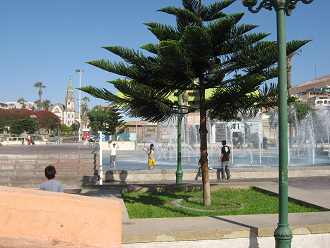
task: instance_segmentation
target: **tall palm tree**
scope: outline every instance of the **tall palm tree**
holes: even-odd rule
[[[141,52],[118,46],[103,47],[109,51],[120,56],[125,62],[110,62],[104,59],[88,63],[107,71],[121,75],[127,78],[110,81],[122,94],[122,96],[115,95],[103,88],[99,89],[91,86],[83,87],[82,90],[96,97],[114,102],[119,106],[123,106],[129,116],[138,116],[145,120],[156,122],[164,121],[174,116],[180,107],[176,101],[172,101],[168,98],[173,93],[180,94],[186,90],[193,90],[199,92],[200,99],[198,108],[187,107],[186,113],[199,110],[200,118],[200,144],[203,181],[203,197],[204,205],[211,205],[208,165],[206,118],[207,112],[212,119],[228,120],[240,118],[238,114],[241,109],[259,110],[261,106],[269,107],[276,105],[276,87],[266,87],[262,91],[260,87],[266,80],[277,77],[277,49],[276,42],[261,41],[270,34],[262,33],[248,33],[258,26],[254,25],[239,24],[245,13],[238,13],[227,15],[222,11],[236,0],[225,0],[206,6],[202,4],[200,0],[182,0],[183,8],[167,7],[158,10],[176,16],[176,27],[153,22],[145,24],[160,42],[156,44],[148,44],[141,47],[153,55],[144,56]],[[292,53],[309,41],[294,41],[288,43],[287,53]],[[213,89],[211,97],[207,99],[205,93],[206,89]]]
[[[42,82],[37,82],[34,84],[34,88],[35,87],[39,88],[38,95],[39,93],[39,98],[38,111],[42,110],[41,109],[41,102],[42,88],[46,88],[46,86],[44,86]]]

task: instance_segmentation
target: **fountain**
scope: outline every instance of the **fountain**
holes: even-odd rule
[[[219,160],[221,153],[221,140],[226,140],[231,149],[231,168],[264,167],[278,167],[278,159],[277,114],[273,113],[273,121],[268,119],[263,119],[260,112],[254,119],[249,119],[243,118],[242,122],[230,122],[208,121],[208,155],[209,166],[215,168],[221,167]],[[310,113],[303,119],[298,121],[296,113],[291,109],[293,127],[294,127],[292,142],[289,147],[289,166],[323,166],[330,165],[330,153],[325,151],[325,146],[329,148],[329,131],[330,125],[327,110],[317,112],[317,119],[320,119],[317,130],[315,122],[316,117]],[[136,151],[117,151],[117,168],[109,167],[109,156],[103,156],[104,170],[114,169],[123,169],[127,170],[132,169],[147,169],[147,152],[142,148],[148,148],[152,142],[155,146],[156,169],[176,169],[177,144],[176,140],[177,136],[176,124],[175,120],[167,123],[160,124],[158,128],[162,130],[166,130],[167,136],[156,139],[150,139],[145,143],[145,147],[140,146]],[[198,126],[193,120],[190,125],[183,125],[182,154],[182,169],[197,169],[198,165],[200,150],[200,143]],[[320,147],[320,136],[324,137],[323,142]],[[321,127],[327,132],[322,136]],[[327,144],[324,143],[327,136]]]

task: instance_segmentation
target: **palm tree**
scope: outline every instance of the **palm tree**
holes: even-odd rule
[[[53,105],[49,99],[44,99],[46,100],[43,100],[42,104],[42,108],[46,110],[50,110],[48,109],[51,108]]]
[[[248,33],[258,26],[255,25],[238,24],[245,13],[238,13],[228,15],[221,11],[236,0],[225,0],[206,6],[202,4],[200,0],[182,0],[184,8],[166,7],[158,10],[176,16],[176,27],[152,22],[146,24],[159,41],[159,44],[148,44],[141,47],[154,56],[144,56],[141,52],[118,46],[103,47],[109,51],[120,56],[125,62],[110,62],[106,60],[92,61],[88,63],[107,71],[121,75],[127,78],[110,81],[123,95],[115,95],[103,88],[99,89],[91,86],[83,87],[82,90],[96,97],[110,101],[122,106],[128,115],[141,117],[145,120],[156,122],[164,121],[174,116],[180,107],[177,102],[169,99],[170,94],[180,94],[186,90],[193,90],[199,92],[200,99],[198,108],[187,107],[185,113],[199,111],[200,117],[200,144],[203,181],[203,195],[204,205],[211,205],[210,188],[208,168],[207,137],[206,119],[207,113],[213,119],[228,120],[239,119],[239,111],[243,109],[250,109],[253,115],[263,106],[270,107],[276,104],[277,86],[266,87],[262,90],[260,86],[267,80],[277,77],[277,51],[276,42],[261,41],[269,35],[265,33]],[[291,54],[309,41],[293,41],[288,43],[287,52]],[[211,97],[207,99],[204,92],[208,89],[213,89]]]
[[[35,87],[39,88],[38,95],[39,93],[39,100],[38,111],[42,110],[41,109],[41,102],[42,88],[46,88],[46,86],[44,86],[42,82],[37,82],[34,84],[34,88]]]
[[[23,98],[19,98],[19,100],[18,98],[16,102],[22,105],[22,109],[25,109],[26,107],[26,105],[27,101]]]

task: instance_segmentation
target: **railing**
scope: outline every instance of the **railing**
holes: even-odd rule
[[[53,142],[47,142],[47,144],[60,145],[62,144],[63,138],[61,138]]]
[[[61,138],[53,143],[55,144],[53,145],[58,145],[62,144],[63,138]]]

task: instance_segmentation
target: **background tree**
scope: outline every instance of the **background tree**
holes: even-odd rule
[[[78,133],[77,132],[79,129],[79,124],[73,123],[70,127],[74,133]]]
[[[39,96],[39,100],[38,111],[42,110],[41,109],[41,102],[42,88],[46,88],[46,86],[44,86],[42,82],[37,82],[34,84],[34,88],[35,87],[39,88],[38,94]]]
[[[47,133],[50,133],[49,132],[57,129],[61,122],[61,121],[58,116],[57,116],[53,113],[47,110],[43,110],[41,111],[35,112],[36,118],[36,120],[38,123],[39,128],[43,128],[47,130]]]
[[[293,130],[304,117],[305,119],[305,117],[311,109],[310,106],[305,103],[294,102],[289,105],[288,112],[289,133],[289,144],[291,149],[294,142],[293,135]]]
[[[92,110],[87,113],[87,115],[90,121],[90,126],[92,130],[92,133],[97,133],[98,131],[102,131],[106,134],[110,135],[114,135],[115,140],[116,139],[116,135],[120,133],[125,132],[124,131],[126,127],[125,123],[122,119],[122,117],[119,112],[117,108],[112,106],[107,107],[103,107],[99,105],[96,105]]]
[[[16,102],[22,105],[22,109],[26,109],[26,105],[27,101],[23,98],[19,98],[19,100],[18,98]]]
[[[67,134],[72,131],[72,128],[64,124],[61,124],[60,127],[60,131],[63,133]]]
[[[293,105],[295,109],[297,116],[298,121],[299,121],[306,117],[308,113],[309,112],[311,111],[311,107],[306,103],[304,103],[294,102]]]
[[[49,99],[46,99],[41,102],[41,106],[40,110],[49,110],[49,107],[50,109],[53,105]],[[38,106],[39,109],[40,101],[40,100],[36,100],[34,103]],[[38,110],[36,109],[33,107],[33,108],[31,107],[32,110]]]
[[[18,135],[24,132],[25,131],[28,133],[33,133],[36,131],[37,123],[33,118],[28,118],[24,119],[20,119],[12,120],[10,124],[10,132],[13,134]]]
[[[83,115],[88,112],[89,108],[88,107],[88,103],[90,100],[89,98],[85,96],[85,97],[82,98],[81,108],[82,114]]]
[[[277,109],[273,109],[268,113],[269,115],[269,120],[270,128],[274,130],[274,141],[276,138],[276,132],[275,132],[277,128],[278,124],[278,109],[276,108]]]
[[[207,113],[213,119],[228,120],[239,119],[239,111],[243,109],[250,109],[250,115],[256,114],[261,107],[271,107],[276,105],[277,86],[260,88],[264,81],[277,77],[277,49],[276,42],[262,41],[269,34],[263,33],[248,33],[258,26],[255,25],[238,24],[245,13],[237,13],[228,15],[221,11],[236,0],[226,0],[206,6],[199,1],[193,0],[182,0],[183,8],[167,7],[158,10],[173,15],[176,19],[176,27],[152,22],[146,24],[160,42],[156,44],[148,44],[141,47],[153,56],[144,56],[141,52],[118,46],[103,47],[109,51],[120,56],[125,62],[111,62],[103,60],[87,62],[109,72],[124,76],[126,78],[109,81],[124,95],[118,96],[103,88],[99,89],[91,86],[83,87],[82,90],[94,96],[111,102],[115,102],[117,106],[123,106],[125,111],[128,115],[142,117],[142,119],[154,122],[161,122],[173,117],[182,106],[178,106],[178,102],[169,100],[169,96],[175,93],[179,95],[185,90],[196,90],[199,94],[200,99],[198,109],[187,106],[187,113],[198,110],[200,115],[200,139],[201,161],[203,173],[203,195],[204,205],[211,205],[211,200],[208,168],[207,137],[206,119]],[[289,54],[298,49],[309,41],[294,41],[288,43],[287,50]],[[213,89],[212,96],[207,100],[204,93],[208,89]]]
[[[23,109],[0,109],[0,130],[4,131],[9,128],[10,132],[14,129],[16,134],[24,129],[26,129],[22,131],[34,130],[33,132],[38,129],[46,129],[49,134],[49,131],[57,129],[57,128],[61,121],[54,113],[47,111],[38,111],[36,112],[31,110]],[[23,128],[21,129],[17,126],[21,124]],[[29,122],[30,120],[34,120],[33,124]],[[35,118],[31,118],[34,114]],[[29,121],[21,121],[29,119]]]
[[[93,107],[87,114],[88,117],[90,122],[90,126],[92,133],[96,133],[99,131],[103,130],[103,122],[104,124],[106,117],[106,113],[103,111],[103,107],[101,105],[97,105]]]
[[[49,110],[49,107],[50,109],[53,105],[49,99],[44,99],[46,100],[43,100],[41,105],[44,110]]]
[[[122,117],[118,109],[114,106],[103,110],[105,111],[107,117],[105,121],[104,130],[103,128],[104,133],[109,135],[113,135],[115,141],[117,138],[115,137],[119,134],[124,132],[127,127],[124,120],[122,120]]]
[[[87,112],[89,111],[88,104],[88,102],[91,100],[86,96],[82,98],[81,107],[82,125],[83,127],[87,127],[88,121]]]

